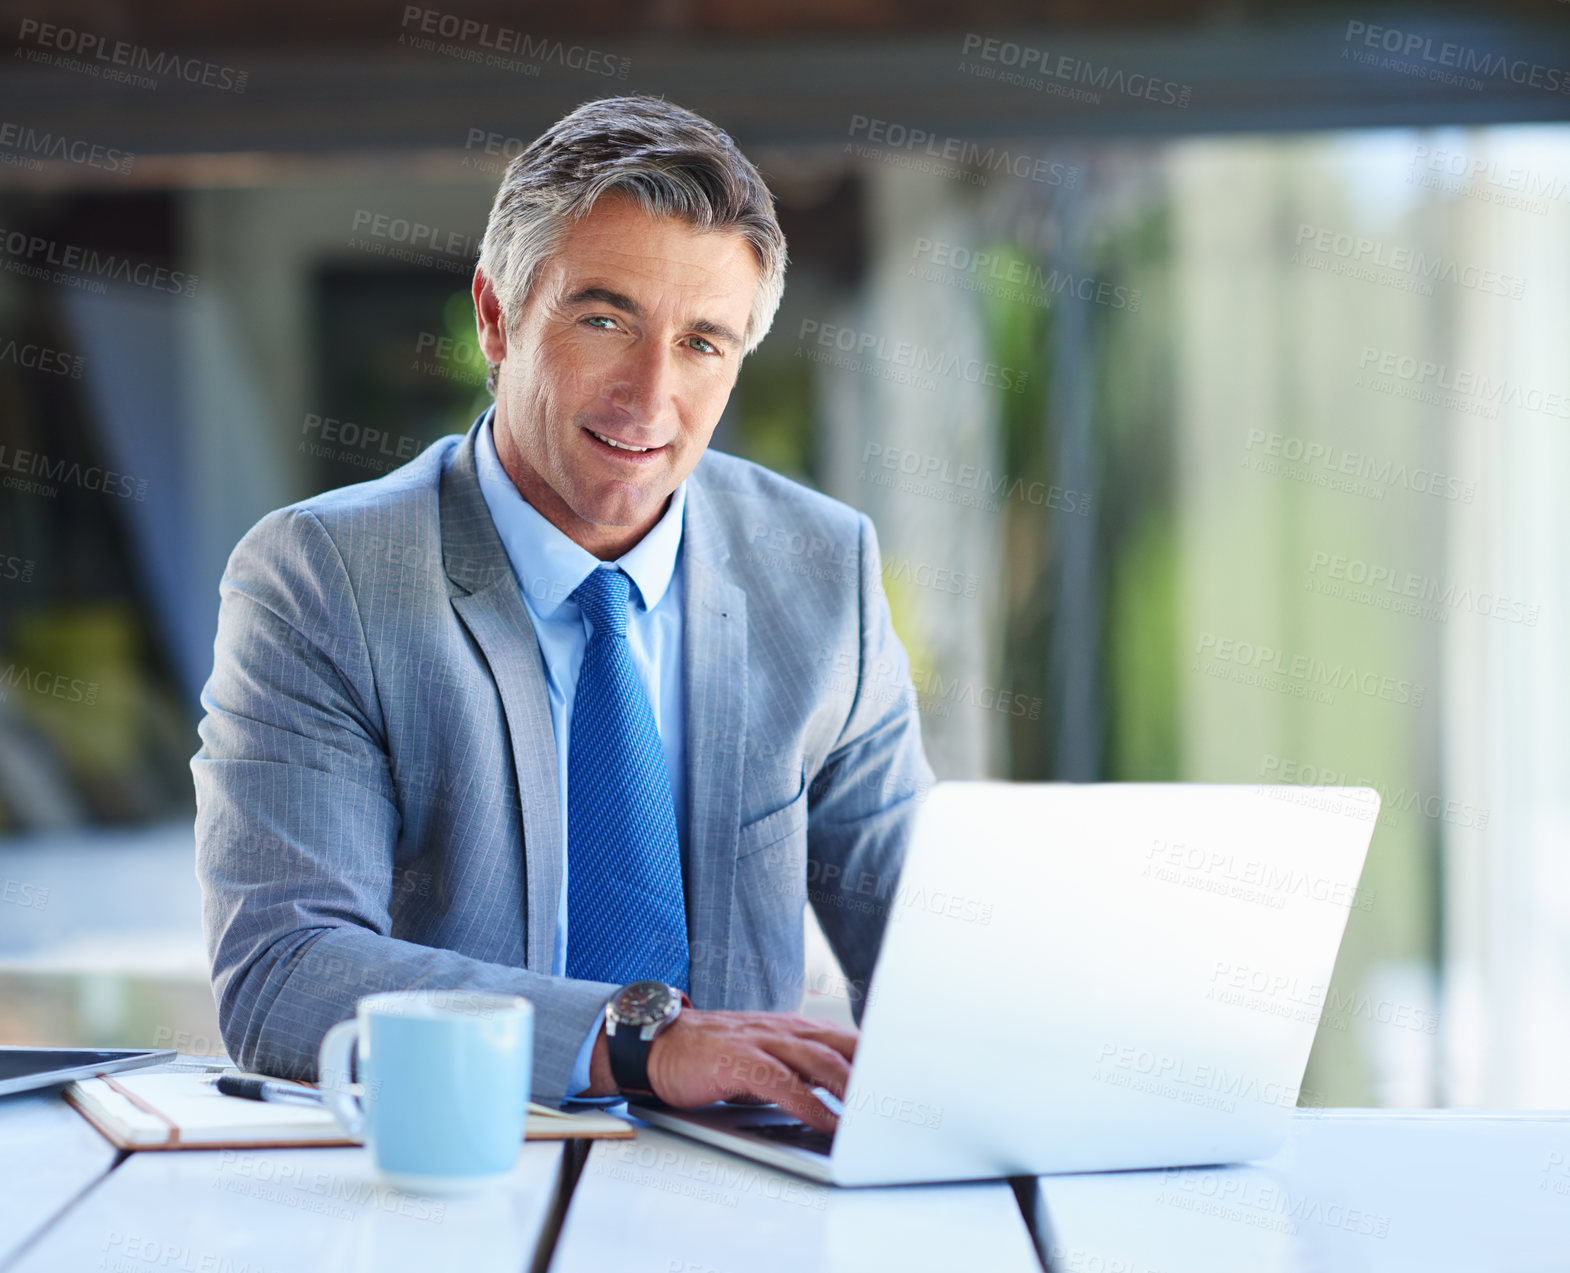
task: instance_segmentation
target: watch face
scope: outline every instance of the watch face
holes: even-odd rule
[[[619,1021],[640,1027],[659,1021],[668,1014],[676,997],[669,986],[657,981],[640,981],[623,988],[614,1000],[614,1010]]]

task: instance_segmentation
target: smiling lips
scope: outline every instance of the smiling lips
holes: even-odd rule
[[[610,448],[635,455],[650,453],[663,448],[659,447],[638,447],[618,441],[586,427],[585,431],[598,441]]]

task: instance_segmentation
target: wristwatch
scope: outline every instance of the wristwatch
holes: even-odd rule
[[[606,1004],[605,1014],[608,1055],[613,1077],[623,1093],[642,1096],[654,1095],[647,1071],[647,1060],[654,1038],[676,1020],[687,1000],[684,993],[660,981],[646,980],[631,983],[624,987]]]

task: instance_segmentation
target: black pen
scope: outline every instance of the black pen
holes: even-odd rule
[[[264,1080],[225,1074],[212,1080],[220,1093],[228,1096],[257,1101],[285,1103],[303,1103],[321,1107],[321,1095],[314,1090]]]

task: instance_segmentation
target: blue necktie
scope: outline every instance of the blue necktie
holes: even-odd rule
[[[645,690],[631,658],[626,638],[630,579],[622,570],[597,567],[571,595],[593,626],[578,677],[569,738],[569,922],[566,970],[568,977],[620,984],[652,978],[687,990],[689,955],[682,874],[670,780],[661,742]]]

